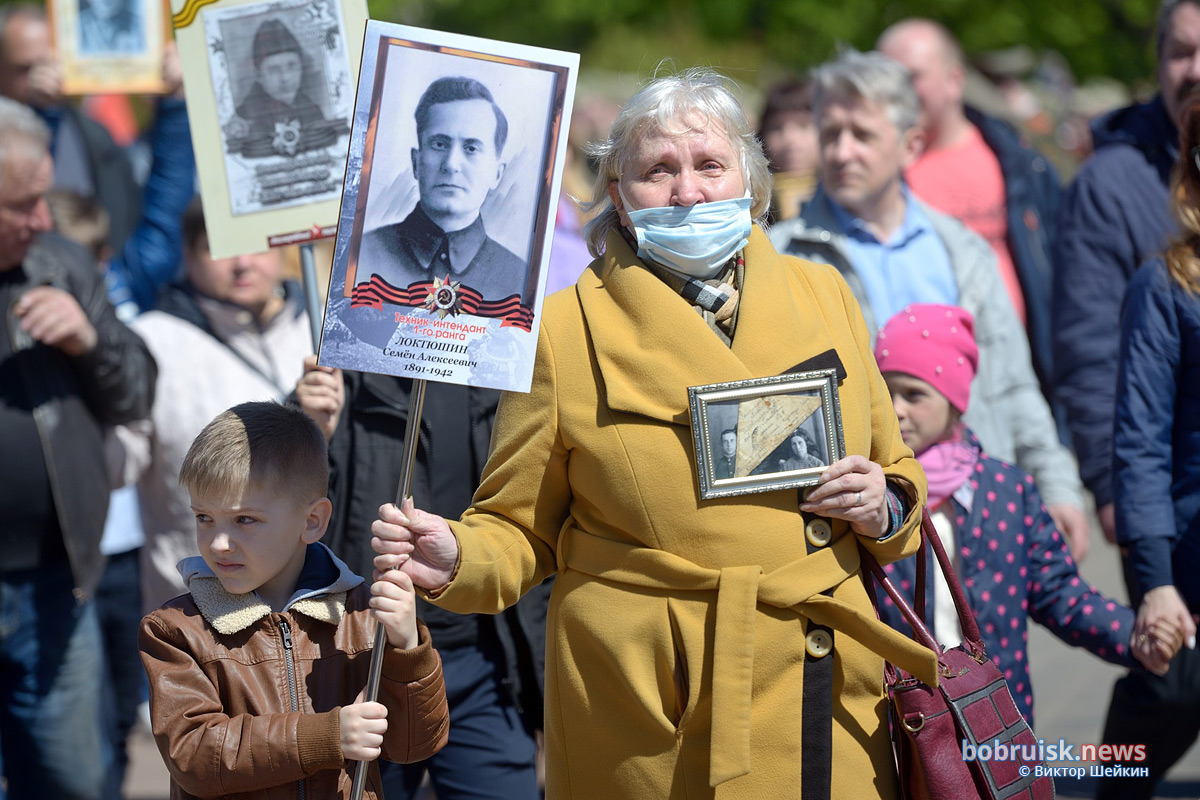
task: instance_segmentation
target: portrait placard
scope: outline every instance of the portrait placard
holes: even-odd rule
[[[844,442],[837,389],[837,370],[829,369],[689,388],[690,411],[701,499],[706,499],[814,485],[827,467],[844,456]]]
[[[364,0],[174,0],[176,26],[211,254],[218,258],[265,250],[270,246],[311,240],[331,233],[336,222],[354,102],[354,68],[360,60],[366,13]]]
[[[47,6],[55,49],[62,69],[62,92],[67,95],[98,93],[157,93],[163,91],[162,66],[165,45],[170,32],[164,0],[50,0]]]
[[[319,359],[322,365],[513,391],[529,391],[567,136],[578,63],[574,54],[371,21],[367,28]]]

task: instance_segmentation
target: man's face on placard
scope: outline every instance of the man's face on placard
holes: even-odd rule
[[[721,446],[723,455],[728,458],[733,458],[736,452],[736,444],[737,440],[735,432],[727,431],[721,435]]]
[[[260,84],[268,96],[285,105],[292,105],[301,87],[303,75],[303,63],[299,53],[292,51],[285,51],[266,56],[258,66],[258,76]]]
[[[90,6],[95,14],[99,17],[105,19],[110,19],[116,16],[121,12],[126,10],[126,0],[90,0]]]
[[[430,107],[427,122],[420,134],[419,146],[411,152],[414,174],[418,183],[421,206],[429,217],[446,231],[462,229],[474,221],[489,191],[497,187],[506,166],[497,153],[495,143],[497,120],[491,103],[481,98],[438,103]]]

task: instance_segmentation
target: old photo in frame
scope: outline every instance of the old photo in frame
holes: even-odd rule
[[[701,500],[814,485],[828,466],[843,457],[845,450],[835,369],[827,369],[689,388],[689,404]]]
[[[354,105],[355,69],[361,57],[362,36],[367,14],[364,0],[172,0],[178,7],[173,18],[179,45],[206,222],[213,257],[221,258],[266,250],[270,246],[312,240],[331,233],[336,222]]]
[[[163,91],[162,68],[164,50],[170,31],[167,9],[164,0],[50,0],[47,7],[55,49],[62,70],[62,90],[65,95],[80,95],[96,93],[158,93]]]
[[[371,20],[367,28],[319,359],[323,365],[514,391],[529,391],[556,207],[563,166],[579,55]]]

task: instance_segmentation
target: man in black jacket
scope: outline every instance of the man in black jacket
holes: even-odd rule
[[[1143,262],[1160,254],[1177,227],[1168,212],[1168,185],[1178,154],[1178,123],[1189,98],[1200,86],[1200,3],[1195,0],[1164,0],[1159,13],[1157,37],[1159,93],[1148,101],[1109,112],[1091,123],[1094,153],[1085,161],[1064,196],[1055,251],[1053,342],[1058,396],[1065,407],[1083,482],[1093,494],[1102,527],[1108,540],[1115,541],[1112,439],[1120,336],[1119,316],[1128,281]]]
[[[429,760],[410,765],[380,763],[387,800],[413,799],[427,770],[440,800],[474,799],[519,800],[537,798],[535,731],[542,727],[546,606],[552,580],[529,592],[517,605],[497,615],[459,615],[418,600],[418,614],[430,629],[433,642],[442,657],[451,722],[450,739],[445,748]],[[402,444],[410,417],[411,380],[372,373],[345,372],[317,366],[310,356],[295,395],[301,406],[322,428],[330,442],[330,496],[334,510],[324,541],[359,574],[369,577],[374,569],[369,530],[381,504],[395,500],[403,453]],[[419,507],[456,519],[468,508],[485,462],[500,392],[429,381],[426,390],[410,493]]]
[[[94,260],[83,249],[47,233],[52,225],[44,197],[53,177],[49,131],[33,112],[16,101],[0,98],[0,304],[5,320],[0,329],[0,477],[0,616],[7,621],[0,635],[0,736],[10,797],[99,798],[108,754],[100,718],[101,643],[94,605],[88,601],[104,567],[99,548],[111,486],[106,469],[103,427],[144,417],[151,407],[156,367],[143,342],[116,319]]]
[[[1112,111],[1092,123],[1094,153],[1081,168],[1064,198],[1056,254],[1054,342],[1060,393],[1066,403],[1083,479],[1094,494],[1101,524],[1110,540],[1117,537],[1114,500],[1122,488],[1114,483],[1113,439],[1122,326],[1118,324],[1129,282],[1144,261],[1159,256],[1178,228],[1168,209],[1172,171],[1180,159],[1178,126],[1200,87],[1200,0],[1164,0],[1160,6],[1156,37],[1159,92],[1152,100]],[[1165,677],[1134,669],[1115,683],[1104,727],[1103,744],[1145,744],[1147,776],[1143,777],[1105,776],[1097,783],[1097,800],[1148,800],[1156,794],[1155,785],[1196,739],[1196,700],[1200,693],[1200,663],[1193,648],[1179,654]],[[1123,566],[1128,594],[1136,605],[1144,594],[1128,552],[1123,547]],[[1119,542],[1151,530],[1120,532]],[[1141,445],[1149,453],[1161,444],[1147,441]]]

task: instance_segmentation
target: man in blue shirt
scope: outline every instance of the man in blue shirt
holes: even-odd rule
[[[894,229],[888,233],[846,210],[835,201],[829,201],[829,207],[837,222],[837,227],[845,236],[844,249],[862,280],[867,303],[877,320],[887,320],[909,304],[932,302],[923,298],[939,297],[939,304],[957,305],[958,292],[946,247],[934,229],[930,220],[902,182],[896,181],[904,207],[904,215]],[[925,269],[914,271],[907,267],[912,264],[925,264]],[[829,193],[822,187],[822,192],[828,200]]]
[[[908,71],[882,54],[849,51],[814,72],[815,108],[819,138],[818,191],[796,219],[774,226],[770,237],[779,251],[836,267],[857,296],[872,335],[883,322],[912,302],[958,305],[974,315],[981,365],[972,387],[973,402],[965,417],[991,456],[1015,463],[1036,478],[1051,514],[1076,551],[1084,546],[1090,529],[1082,510],[1082,490],[1074,460],[1059,441],[1054,422],[1033,370],[1027,339],[1000,278],[994,254],[986,242],[957,221],[930,208],[912,196],[904,184],[903,172],[921,152],[924,138],[918,125],[919,103]]]

